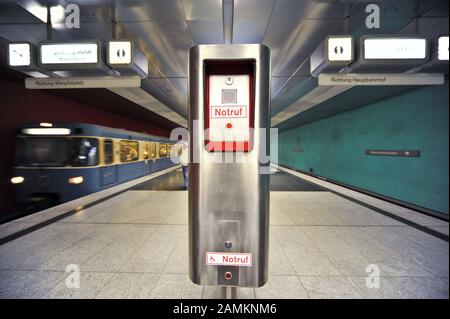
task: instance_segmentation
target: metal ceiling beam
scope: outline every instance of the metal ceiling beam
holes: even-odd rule
[[[222,3],[223,22],[223,26],[224,44],[232,44],[233,42],[233,33],[234,11],[234,0],[223,0]]]

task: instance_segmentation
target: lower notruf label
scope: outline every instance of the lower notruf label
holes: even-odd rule
[[[230,253],[210,252],[206,252],[206,265],[214,265],[237,266],[252,267],[252,253]]]

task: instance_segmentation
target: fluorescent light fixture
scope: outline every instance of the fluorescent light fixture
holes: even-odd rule
[[[21,131],[25,134],[32,135],[69,135],[71,132],[71,130],[67,128],[26,128]]]
[[[39,4],[35,1],[28,1],[26,5],[17,4],[22,7],[44,23],[47,23],[47,7]],[[51,23],[59,23],[63,21],[65,17],[65,9],[61,4],[56,6],[51,6],[50,11]]]
[[[12,184],[19,184],[23,183],[25,179],[23,178],[25,177],[19,176],[14,176],[16,177],[12,177],[10,181],[11,181]]]
[[[63,6],[59,5],[55,6],[50,7],[50,13],[52,25],[54,23],[60,23],[64,21],[65,17],[65,9]]]
[[[364,39],[364,59],[369,60],[419,60],[427,58],[427,43],[425,38],[400,38],[394,37],[392,38],[370,38]]]
[[[51,124],[53,123],[44,122],[40,123],[40,126],[43,127],[52,127],[53,125]]]
[[[443,36],[438,39],[438,60],[441,61],[449,61],[449,37],[447,36]]]
[[[328,57],[328,61],[335,62],[339,61],[340,62],[351,62],[353,59],[353,39],[351,36],[347,37],[330,37],[326,40],[328,41],[327,45],[328,51],[327,53]]]
[[[108,44],[109,48],[108,49],[108,63],[113,65],[120,64],[130,64],[132,60],[132,45],[131,41],[110,41]]]
[[[98,43],[45,43],[40,46],[40,61],[42,65],[51,64],[93,64],[98,63],[98,51],[99,53]]]
[[[68,179],[68,183],[71,184],[79,184],[83,183],[84,179],[83,176],[78,176],[76,177],[71,177]]]
[[[26,5],[24,5],[18,4],[21,6],[33,15],[40,20],[45,23],[47,23],[47,7],[41,5],[34,1],[33,1]]]
[[[49,76],[40,72],[36,71],[24,71],[22,72],[34,78],[49,78]]]
[[[9,66],[15,67],[20,66],[30,66],[31,64],[31,47],[29,43],[10,43],[8,47]]]

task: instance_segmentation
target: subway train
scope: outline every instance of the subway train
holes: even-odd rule
[[[77,123],[37,123],[39,124],[24,125],[17,128],[16,136],[14,166],[11,180],[17,202],[30,204],[42,202],[47,202],[49,206],[72,200],[151,173],[176,165],[175,157],[170,156],[176,142],[166,138],[96,125]]]

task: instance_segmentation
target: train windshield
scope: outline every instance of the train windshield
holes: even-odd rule
[[[73,166],[77,167],[86,166],[94,166],[98,164],[98,143],[97,139],[89,138],[41,137],[37,138],[17,138],[15,157],[15,166],[44,167],[56,167]]]

